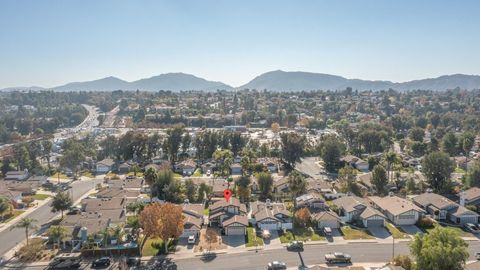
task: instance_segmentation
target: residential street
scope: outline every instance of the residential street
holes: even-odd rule
[[[281,250],[267,250],[256,253],[253,251],[235,254],[221,254],[211,261],[203,261],[199,258],[180,259],[175,260],[179,269],[217,270],[230,269],[265,269],[266,263],[276,260],[284,261],[290,267],[294,267],[300,265],[300,261],[298,253],[292,252],[287,252],[285,249]],[[392,245],[388,244],[368,243],[351,243],[346,245],[307,245],[302,255],[304,261],[306,265],[320,264],[324,264],[324,254],[331,252],[343,252],[351,254],[353,263],[361,263],[386,262],[392,259]],[[408,242],[395,243],[395,254],[409,254]],[[473,254],[480,249],[480,243],[477,241],[469,242],[471,256],[470,260],[473,260]]]
[[[23,229],[6,229],[0,233],[0,243],[2,243],[0,246],[0,256],[3,256],[7,252],[14,248],[17,244],[25,239],[25,233]],[[91,179],[93,180],[84,180],[75,182],[72,184],[72,188],[67,191],[67,192],[71,193],[74,201],[77,200],[94,187],[96,183],[100,183],[102,180]],[[44,224],[48,223],[51,219],[57,215],[57,213],[52,213],[51,210],[50,204],[45,204],[37,209],[33,212],[28,215],[27,217],[35,219],[39,222],[36,223],[40,230]]]
[[[317,164],[318,160],[317,158],[313,157],[305,157],[307,158],[302,158],[302,160],[301,161],[296,163],[296,165],[295,169],[313,178],[317,179],[321,179],[324,174],[324,170]]]

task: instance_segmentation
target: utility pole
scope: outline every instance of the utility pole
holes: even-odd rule
[[[395,253],[395,239],[392,234],[392,262],[394,261]]]

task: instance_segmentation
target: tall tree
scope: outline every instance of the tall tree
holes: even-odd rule
[[[185,194],[189,202],[195,202],[195,201],[197,197],[197,187],[194,183],[192,179],[189,179],[185,180]]]
[[[306,142],[306,137],[298,134],[290,132],[291,133],[284,133],[280,134],[282,149],[282,153],[283,161],[291,168],[295,168],[295,163],[299,161],[304,155],[304,150]]]
[[[150,194],[152,198],[152,196],[154,187],[154,183],[156,182],[157,177],[157,173],[155,169],[151,168],[148,168],[144,175],[144,178],[147,184],[149,185],[150,189]]]
[[[305,193],[307,188],[307,182],[302,174],[297,171],[293,171],[288,177],[288,184],[289,188],[292,198],[293,201],[295,201],[295,198]]]
[[[48,229],[47,234],[47,235],[52,242],[57,242],[57,247],[60,248],[60,244],[63,239],[67,236],[67,231],[65,227],[61,226],[52,226]]]
[[[472,167],[468,169],[466,177],[466,182],[468,186],[473,187],[480,187],[480,160],[477,160]]]
[[[227,149],[223,149],[225,150],[216,150],[213,155],[214,158],[217,163],[218,173],[219,171],[220,176],[226,177],[226,176],[230,175],[230,167],[233,162],[233,152]]]
[[[243,202],[249,199],[250,197],[250,187],[251,181],[250,176],[244,175],[243,175],[239,177],[236,182],[237,189],[237,193],[241,201]]]
[[[23,218],[17,223],[11,227],[10,226],[10,230],[12,230],[17,228],[24,229],[25,231],[26,241],[27,247],[29,244],[29,233],[31,229],[35,229],[38,227],[34,224],[38,221],[37,220],[30,218],[24,217],[26,218]]]
[[[43,159],[44,157],[47,162],[48,170],[48,175],[50,175],[51,171],[51,154],[53,146],[53,145],[52,141],[48,140],[45,140],[41,142],[42,148],[42,153]]]
[[[13,206],[11,201],[7,197],[1,196],[0,197],[0,220],[3,220],[4,216],[6,216],[11,215],[11,214],[13,211]]]
[[[429,270],[460,270],[464,269],[466,261],[469,256],[468,249],[468,245],[459,235],[456,231],[448,227],[436,226],[433,230],[426,234],[417,234],[410,245],[411,254],[416,258],[416,269]]]
[[[296,212],[295,216],[300,223],[305,227],[310,220],[311,218],[311,214],[307,207],[306,209],[305,207],[300,209]]]
[[[380,165],[376,165],[373,170],[372,173],[372,179],[371,181],[374,186],[377,193],[381,194],[382,195],[386,193],[386,185],[388,184],[388,180],[386,170]]]
[[[396,153],[392,151],[388,151],[384,156],[384,159],[387,164],[387,177],[389,181],[391,178],[392,166],[399,162],[399,159]]]
[[[348,165],[343,168],[339,170],[339,180],[341,187],[341,191],[344,192],[350,192],[358,196],[362,196],[361,191],[357,183],[356,182],[356,178],[354,170],[351,166]]]
[[[71,208],[73,204],[73,200],[67,192],[58,192],[54,197],[51,204],[52,210],[52,212],[56,212],[60,211],[61,213],[61,217],[63,220],[64,212],[65,211]]]
[[[422,164],[422,170],[431,188],[436,192],[444,194],[450,192],[451,188],[451,180],[450,178],[451,174],[454,170],[454,164],[446,153],[440,152],[432,152],[424,157]]]
[[[417,127],[413,127],[415,128],[410,129],[409,133],[409,137],[414,141],[422,142],[424,138],[425,132],[423,128]]]
[[[184,222],[181,207],[171,203],[167,203],[161,204],[155,203],[145,207],[145,208],[140,214],[140,223],[144,231],[145,238],[144,243],[147,238],[154,236],[160,237],[165,242],[165,253],[168,254],[168,243],[170,239],[179,237],[183,232],[183,228]],[[142,246],[143,249],[144,242]]]
[[[175,164],[180,146],[181,145],[182,135],[184,134],[184,130],[183,126],[175,126],[175,127],[168,130],[167,131],[166,145],[167,147],[169,157],[172,164]]]
[[[342,142],[335,136],[329,136],[324,139],[320,145],[320,155],[323,160],[325,165],[325,169],[330,172],[336,172],[340,164],[340,158],[344,150],[344,146]]]
[[[270,173],[264,172],[260,173],[259,172],[256,176],[260,192],[260,198],[263,199],[271,198],[272,189],[273,185],[273,179]]]
[[[451,156],[455,156],[457,153],[458,148],[457,147],[458,140],[453,132],[449,132],[443,137],[442,142],[442,150],[447,153]]]

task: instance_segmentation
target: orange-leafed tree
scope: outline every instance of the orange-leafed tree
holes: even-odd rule
[[[159,237],[165,242],[165,253],[168,253],[168,243],[170,239],[179,237],[183,232],[184,223],[182,213],[182,209],[177,205],[170,203],[159,204],[158,202],[147,206],[144,209],[140,214],[139,220],[142,227],[143,228],[144,238],[141,245],[141,251],[147,239],[151,237]]]
[[[310,210],[309,212],[308,208],[302,208],[296,212],[296,216],[297,220],[303,224],[305,226],[310,221],[311,217]]]
[[[280,125],[276,122],[275,122],[271,124],[271,129],[274,133],[278,133],[280,130]]]

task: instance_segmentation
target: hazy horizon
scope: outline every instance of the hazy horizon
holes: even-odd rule
[[[476,1],[453,2],[417,1],[390,2],[362,1],[313,2],[305,1],[244,1],[240,2],[222,1],[83,1],[79,2],[31,1],[1,1],[0,6],[1,39],[0,48],[0,88],[27,86],[55,87],[70,82],[88,81],[112,76],[128,81],[174,72],[188,73],[208,80],[219,81],[235,87],[245,84],[256,76],[272,70],[299,71],[332,74],[351,79],[378,80],[401,82],[453,74],[480,74],[480,57],[477,48],[480,38],[476,33],[480,20],[476,13],[480,6]]]

